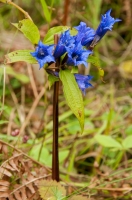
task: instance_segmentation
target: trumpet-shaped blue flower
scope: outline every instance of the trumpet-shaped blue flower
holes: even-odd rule
[[[79,64],[84,64],[86,68],[88,64],[87,61],[88,57],[92,52],[92,51],[84,49],[83,48],[81,44],[81,42],[77,44],[75,44],[77,45],[73,47],[75,48],[67,49],[68,54],[66,55],[68,56],[67,61],[67,65],[76,66],[81,65]]]
[[[77,31],[78,29],[78,33],[75,37],[76,42],[80,42],[81,40],[81,44],[84,46],[89,46],[94,38],[95,34],[95,33],[94,29],[93,29],[89,27],[87,27],[86,23],[82,22],[80,22],[80,25],[75,27],[74,27]]]
[[[31,55],[36,58],[36,59],[38,62],[40,66],[41,69],[44,65],[44,64],[52,62],[55,62],[55,60],[52,54],[53,54],[53,49],[54,45],[49,45],[51,46],[45,45],[40,41],[39,40],[38,46],[36,48],[35,52],[31,52]]]
[[[65,32],[61,34],[58,44],[57,44],[54,52],[54,56],[56,59],[63,55],[63,54],[67,52],[67,48],[73,48],[75,46],[74,41],[75,43],[74,37],[70,35],[70,31],[68,30],[66,31]]]
[[[93,78],[92,76],[88,75],[74,74],[76,81],[79,87],[85,96],[86,89],[90,87],[92,87],[92,85],[89,81]]]
[[[81,34],[82,34],[82,37],[88,30],[89,32],[90,27],[87,27],[86,23],[82,22],[80,22],[80,25],[74,27],[77,31],[78,29],[78,33]]]
[[[97,43],[106,33],[106,32],[110,30],[111,32],[114,24],[115,23],[121,21],[120,19],[115,19],[110,16],[111,10],[111,9],[107,11],[106,14],[102,15],[101,21],[97,29],[95,35],[95,39],[93,40],[97,40],[95,42]]]
[[[81,43],[84,47],[85,46],[89,47],[93,40],[95,36],[95,32],[94,29],[90,28],[89,31],[87,31],[81,41]]]

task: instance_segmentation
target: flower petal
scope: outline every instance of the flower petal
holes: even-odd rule
[[[40,40],[36,48],[35,52],[31,52],[31,55],[36,58],[36,59],[38,62],[40,66],[41,69],[46,63],[55,62],[55,60],[52,54],[53,54],[53,49],[54,45],[44,45]]]
[[[85,95],[85,92],[87,88],[92,87],[92,84],[88,82],[92,79],[92,76],[88,75],[74,74],[76,80],[80,89],[81,89],[84,95]]]
[[[95,37],[97,34],[100,38],[100,39],[105,35],[108,30],[112,30],[114,23],[121,21],[120,19],[115,19],[110,16],[111,10],[112,9],[108,10],[104,15],[102,15],[101,21],[96,31]]]

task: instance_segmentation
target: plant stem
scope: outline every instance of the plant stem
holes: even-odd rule
[[[68,13],[69,10],[70,0],[65,0],[64,5],[64,13],[63,22],[62,22],[64,26],[66,25],[68,20],[68,16],[69,12]]]
[[[59,85],[59,81],[58,81],[54,83],[54,87],[53,102],[53,144],[52,151],[53,149],[52,158],[52,179],[58,181],[59,181],[59,160],[58,143],[58,99]],[[54,38],[54,42],[55,46],[57,44],[59,39],[58,35],[55,35]],[[55,68],[58,68],[54,70],[58,71],[59,67],[59,62],[58,60],[55,64]]]
[[[19,10],[24,14],[26,18],[32,21],[31,16],[30,18],[29,14],[20,7],[13,2],[11,1],[13,0],[7,0],[7,4],[11,5],[15,7]]]

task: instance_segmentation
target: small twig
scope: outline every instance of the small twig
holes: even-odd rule
[[[30,19],[28,20],[34,21],[32,19],[26,11],[25,11],[20,7],[14,3],[10,0],[6,0],[8,1],[6,3],[13,6],[22,12],[25,16],[25,18]]]
[[[6,82],[8,85],[12,98],[14,102],[14,104],[17,110],[18,114],[21,124],[23,123],[23,118],[24,118],[20,109],[20,104],[19,106],[18,100],[14,91],[10,83],[10,81],[8,75],[6,75]]]
[[[21,104],[24,108],[25,102],[25,86],[23,84],[21,87]]]
[[[77,190],[74,190],[76,191],[71,194],[73,195],[74,194],[78,195],[76,194],[80,194],[88,191],[88,189],[91,190],[93,189],[98,190],[102,190],[113,191],[126,192],[124,193],[129,192],[132,190],[132,188],[131,187],[121,188],[114,188],[100,187],[82,187]],[[68,183],[68,186],[75,188],[76,183],[75,182],[73,183]],[[68,197],[72,196],[70,195],[66,196]],[[66,185],[67,186],[65,183],[64,186]],[[63,197],[62,199],[64,199]]]
[[[128,187],[124,188],[114,188],[100,187],[93,187],[95,188],[89,187],[89,189],[93,189],[102,190],[115,191],[120,191],[118,192],[123,191],[132,190],[132,188],[130,187],[126,188]]]
[[[28,124],[33,113],[40,100],[44,94],[46,90],[48,87],[48,83],[46,83],[45,87],[43,87],[41,91],[38,95],[34,102],[33,103],[31,108],[24,122],[21,127],[20,131],[19,136],[22,135],[25,129]]]
[[[38,178],[35,178],[28,182],[15,189],[14,191],[9,194],[11,195],[15,193],[15,192],[19,190],[23,187],[24,187],[29,184],[36,181],[37,180],[44,178],[46,178],[50,176],[51,175],[45,175]]]
[[[70,155],[74,155],[76,144],[77,139],[78,141],[78,131],[74,137],[74,138],[72,142],[73,146],[72,144],[70,151],[68,155],[68,157],[66,161],[67,163],[68,159],[69,161],[67,169],[67,172],[70,172],[71,170],[71,160],[73,159],[69,159],[69,158],[73,157]],[[69,181],[70,177],[67,173],[66,178],[67,179],[68,179]],[[72,157],[70,157],[70,156],[71,156]]]
[[[122,54],[120,61],[121,62],[125,60],[130,53],[132,49],[132,38],[128,46],[127,47],[126,51]]]
[[[0,143],[4,144],[10,147],[18,152],[22,154],[31,160],[35,163],[45,168],[50,172],[51,172],[50,169],[49,169],[42,164],[36,160],[32,158],[25,153],[18,149],[12,145],[1,140],[0,139]]]
[[[32,88],[35,98],[37,98],[38,94],[37,89],[34,78],[32,69],[31,64],[27,64],[27,67],[30,80]]]
[[[4,165],[8,163],[9,161],[22,155],[24,154],[22,153],[15,155],[11,157],[7,160],[4,161],[0,167],[6,167]]]
[[[41,144],[38,157],[38,162],[40,159],[43,148],[43,146],[45,139],[46,134],[44,134]]]
[[[3,89],[2,100],[2,104],[0,114],[1,115],[4,109],[5,95],[5,88],[6,74],[6,69],[4,65],[3,70]]]
[[[16,107],[18,109],[19,106],[18,101],[18,100],[14,91],[10,83],[10,80],[8,74],[6,77],[6,84],[8,84],[9,89],[13,100]]]
[[[7,128],[7,135],[8,137],[11,133],[11,130],[14,118],[15,118],[15,110],[17,109],[13,108],[10,115],[9,120],[9,122]]]
[[[42,139],[40,150],[39,151],[38,160],[39,162],[40,158],[43,148],[43,144],[44,144],[47,133],[47,130],[45,126],[44,125],[44,129],[43,132],[44,130],[43,141]],[[44,110],[42,118],[40,122],[40,124],[38,128],[38,133],[40,129],[43,124],[43,119],[46,125],[47,123],[47,117],[45,113],[45,110]]]

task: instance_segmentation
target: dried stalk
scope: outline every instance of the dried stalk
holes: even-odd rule
[[[10,0],[7,0],[7,4],[11,5],[18,9],[19,10],[26,16],[24,17],[30,20],[33,21],[32,19],[26,11],[25,11],[20,7]]]

